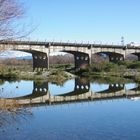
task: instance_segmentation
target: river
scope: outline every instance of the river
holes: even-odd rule
[[[23,80],[19,81],[5,81],[1,82],[0,87],[0,101],[6,102],[12,99],[16,100],[20,104],[22,105],[19,110],[15,111],[1,111],[0,118],[0,140],[46,140],[91,140],[130,140],[134,139],[136,140],[140,139],[140,85],[132,81],[120,81],[114,82],[102,80],[91,80],[84,78],[75,78],[67,81],[60,85],[46,81],[42,82],[28,81]]]

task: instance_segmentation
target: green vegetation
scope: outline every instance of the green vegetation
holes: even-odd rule
[[[50,69],[58,69],[63,70],[73,68],[75,66],[72,64],[51,64],[50,67]]]
[[[128,69],[135,69],[140,70],[140,61],[121,61],[116,64],[121,65],[127,66],[125,67]]]
[[[51,82],[58,82],[59,84],[72,77],[73,76],[64,71],[70,69],[75,66],[71,65],[73,64],[53,64],[55,65],[50,65],[50,70],[48,71],[37,71],[33,72],[32,69],[32,65],[1,65],[0,68],[0,77],[1,79],[16,80],[24,79],[29,80],[35,79],[33,80],[47,80]],[[140,79],[138,78],[140,74],[140,62],[138,61],[121,61],[116,63],[108,62],[93,63],[90,67],[88,67],[85,69],[75,70],[77,71],[71,70],[70,72],[76,75],[82,76],[95,78],[98,77],[124,77],[136,79],[138,81],[140,81]]]
[[[89,67],[88,67],[85,69],[81,69],[73,73],[77,74],[75,75],[80,75],[88,77],[110,77],[112,76],[117,77],[121,77],[134,78],[134,79],[140,75],[140,62],[138,61],[119,61],[121,62],[114,63],[110,62],[94,63]]]
[[[28,64],[27,69],[22,66],[22,64],[20,68],[20,66],[15,66],[1,65],[0,70],[0,79],[10,80],[11,81],[24,79],[27,80],[32,80],[39,81],[44,80],[42,81],[46,80],[50,82],[54,82],[61,85],[64,82],[68,79],[72,78],[72,74],[70,74],[64,71],[64,68],[68,66],[66,65],[67,66],[63,65],[54,65],[53,68],[52,68],[48,71],[38,71],[32,72],[32,66],[31,68]],[[0,83],[2,82],[1,80]]]
[[[62,70],[51,70],[51,71],[48,76],[48,81],[52,82],[59,85],[63,85],[64,82],[68,79],[72,78],[71,75],[69,75],[65,72]]]
[[[103,83],[106,84],[106,83],[109,84],[114,84],[119,83],[120,84],[124,84],[128,82],[132,82],[134,80],[130,79],[121,77],[109,76],[102,76],[102,77],[98,75],[93,75],[95,76],[92,76],[88,78],[90,82],[95,82],[103,84]]]

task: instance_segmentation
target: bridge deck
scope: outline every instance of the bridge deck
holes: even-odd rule
[[[50,46],[48,45],[53,46],[64,46],[79,47],[92,47],[90,46],[95,47],[104,47],[113,48],[111,47],[118,48],[122,48],[126,47],[126,46],[111,44],[98,44],[84,43],[75,43],[61,42],[45,42],[31,41],[0,41],[0,45],[1,44],[9,45],[7,44],[14,45],[33,45],[46,46]]]

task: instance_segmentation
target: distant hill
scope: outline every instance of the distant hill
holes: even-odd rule
[[[23,60],[24,59],[28,60],[32,59],[32,56],[23,56],[19,57],[16,57],[16,59]]]
[[[32,55],[31,54],[18,51],[3,51],[5,52],[1,52],[0,55],[0,59],[6,59],[10,58],[23,59],[32,59]]]

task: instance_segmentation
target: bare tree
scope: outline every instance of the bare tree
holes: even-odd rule
[[[12,39],[18,38],[22,36],[20,27],[19,26],[18,21],[20,21],[19,19],[23,16],[24,12],[24,8],[22,4],[17,0],[0,0],[0,41]]]

